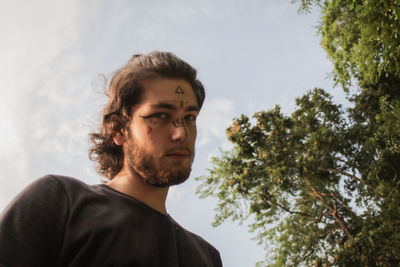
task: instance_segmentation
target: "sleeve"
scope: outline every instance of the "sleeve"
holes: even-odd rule
[[[36,267],[56,266],[61,249],[63,239],[65,222],[68,215],[69,200],[68,195],[60,181],[55,176],[46,176],[35,181],[20,193],[8,206],[0,216],[0,267],[28,266]]]

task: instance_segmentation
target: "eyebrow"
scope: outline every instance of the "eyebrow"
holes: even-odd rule
[[[152,108],[163,108],[173,110],[177,110],[178,108],[174,105],[169,103],[163,102],[162,102],[155,104],[151,105]],[[185,111],[199,111],[199,107],[197,105],[193,105],[185,108]]]

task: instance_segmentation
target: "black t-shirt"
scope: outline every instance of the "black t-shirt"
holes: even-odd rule
[[[114,190],[106,185],[89,185],[72,178],[51,175],[41,178],[29,186],[16,197],[0,216],[0,267],[22,266],[26,267],[67,266],[83,267],[94,266],[141,266],[145,267],[154,266],[172,267],[183,266],[193,267],[200,266],[222,266],[219,253],[215,248],[200,237],[184,229],[169,216],[158,212],[139,201],[129,196]]]

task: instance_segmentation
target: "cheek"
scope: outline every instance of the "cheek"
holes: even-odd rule
[[[196,139],[197,135],[197,130],[196,125],[192,125],[194,126],[187,127],[189,128],[187,129],[189,137],[193,139]]]
[[[151,146],[153,145],[157,146],[161,141],[162,140],[164,140],[164,135],[165,131],[160,125],[156,125],[154,126],[150,125],[141,129],[141,135],[143,139],[142,140],[147,143],[147,146]]]

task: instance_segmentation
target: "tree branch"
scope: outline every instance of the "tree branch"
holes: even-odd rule
[[[251,193],[255,195],[261,196],[263,200],[267,201],[268,202],[273,205],[274,205],[291,214],[295,214],[304,216],[313,218],[315,217],[311,215],[306,213],[301,212],[293,211],[286,207],[276,202],[272,201],[269,194],[268,193],[260,194],[253,191],[248,191]]]
[[[309,179],[305,179],[308,183],[310,186],[312,190],[312,194],[317,198],[321,200],[321,201],[330,212],[331,215],[335,217],[336,221],[338,222],[342,229],[344,231],[348,238],[351,238],[352,236],[347,226],[345,221],[344,221],[342,216],[337,210],[336,204],[337,202],[335,200],[335,206],[333,207],[329,205],[321,194],[317,192],[315,188],[308,180]]]
[[[326,171],[340,174],[344,175],[348,177],[356,180],[360,182],[362,182],[362,179],[356,176],[344,171],[335,169],[327,169],[319,167],[318,169],[323,170],[321,171]]]
[[[379,195],[377,196],[383,197],[382,193],[378,192],[376,188],[372,188],[370,185],[366,184],[365,183],[362,179],[356,176],[345,171],[334,169],[327,169],[319,167],[318,169],[324,171],[326,171],[341,174],[353,179],[357,181],[366,186],[368,186],[366,187]]]

